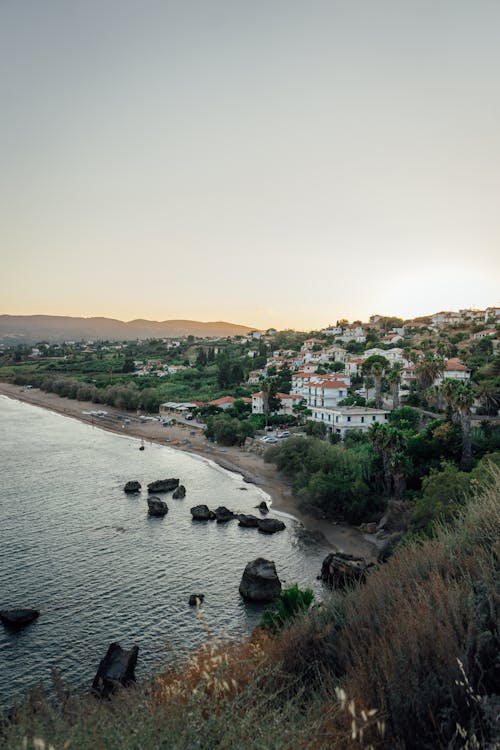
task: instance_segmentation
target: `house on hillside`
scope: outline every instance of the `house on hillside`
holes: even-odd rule
[[[451,358],[446,361],[445,371],[436,378],[433,385],[437,385],[445,379],[454,379],[464,381],[470,380],[471,372],[463,363],[459,358]]]
[[[473,339],[481,339],[491,337],[495,337],[497,333],[495,328],[488,328],[473,334]]]

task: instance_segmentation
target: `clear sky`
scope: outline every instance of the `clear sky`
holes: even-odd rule
[[[314,328],[341,318],[365,318],[372,313],[411,315],[500,303],[500,2],[493,0],[0,0],[0,246],[1,252],[0,313],[100,315],[121,318],[227,320],[262,327]]]

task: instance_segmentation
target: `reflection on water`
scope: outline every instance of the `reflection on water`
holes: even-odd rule
[[[204,461],[167,447],[151,444],[139,452],[137,440],[109,433],[27,404],[0,397],[0,608],[23,606],[41,609],[40,619],[25,629],[13,634],[0,625],[0,702],[9,704],[24,688],[48,681],[51,668],[56,668],[72,686],[89,685],[110,641],[118,641],[125,647],[139,645],[138,677],[145,676],[208,637],[188,602],[190,593],[205,593],[204,624],[215,637],[224,634],[233,637],[248,631],[259,621],[263,608],[245,604],[237,591],[245,563],[261,555],[275,561],[281,581],[314,588],[320,596],[322,587],[316,580],[326,549],[299,533],[294,523],[287,520],[287,531],[269,537],[252,529],[239,527],[236,521],[225,524],[192,522],[189,510],[195,504],[225,505],[235,511],[250,513],[265,495],[252,485],[242,486],[241,478]],[[144,489],[149,481],[170,476],[178,477],[188,490],[185,500],[173,500],[170,493],[161,496],[170,508],[165,518],[148,517],[145,489],[138,495],[126,495],[122,489],[128,479],[139,479]]]

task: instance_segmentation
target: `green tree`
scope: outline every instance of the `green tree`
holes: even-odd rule
[[[441,384],[440,388],[444,398],[451,408],[453,413],[453,418],[460,424],[462,431],[462,455],[460,463],[461,470],[470,471],[472,464],[472,447],[471,424],[471,407],[474,401],[475,396],[474,391],[469,381],[461,381],[449,378],[445,378]]]

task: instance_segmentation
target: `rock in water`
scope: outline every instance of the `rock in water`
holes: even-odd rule
[[[359,581],[365,581],[367,571],[374,565],[372,564],[367,564],[365,559],[342,553],[331,553],[323,560],[320,579],[332,586],[334,588],[341,588]]]
[[[203,604],[204,598],[205,598],[203,594],[191,594],[189,598],[189,605],[192,606],[199,606],[202,602]]]
[[[286,528],[285,523],[277,519],[271,518],[264,519],[258,519],[258,527],[260,532],[268,534],[273,534]]]
[[[243,574],[239,589],[240,594],[247,600],[257,602],[271,602],[281,593],[281,583],[276,573],[275,563],[258,557],[257,559],[247,564]]]
[[[266,502],[265,501],[261,501],[261,503],[257,506],[256,506],[261,512],[265,514],[269,512],[269,508]]]
[[[40,613],[39,610],[23,608],[18,608],[16,609],[0,610],[0,620],[9,627],[15,629],[19,629],[29,624],[39,617]]]
[[[148,491],[152,493],[159,492],[168,492],[174,490],[178,487],[179,483],[179,478],[167,478],[169,479],[157,480],[149,484],[148,485]]]
[[[141,490],[141,486],[140,482],[136,481],[128,481],[125,486],[124,488],[124,492],[127,493],[135,493],[140,491]]]
[[[92,690],[99,698],[105,698],[112,694],[119,687],[129,685],[135,681],[135,669],[139,650],[137,646],[133,646],[131,650],[127,651],[121,648],[119,643],[112,643],[109,647],[105,657],[100,663],[92,685]]]
[[[182,499],[184,498],[186,494],[186,490],[185,486],[181,485],[179,485],[172,495],[173,499]]]
[[[221,523],[226,522],[234,518],[235,518],[235,514],[224,506],[220,506],[214,510],[217,523]]]
[[[239,521],[239,525],[243,527],[252,527],[256,528],[259,524],[259,519],[251,514],[239,514],[238,517]]]
[[[155,497],[149,497],[147,501],[148,505],[148,514],[151,516],[160,517],[166,515],[168,512],[168,507],[166,503],[159,498]]]
[[[193,520],[206,521],[215,519],[215,514],[209,510],[208,506],[204,505],[199,505],[191,508],[190,511],[193,517]]]

